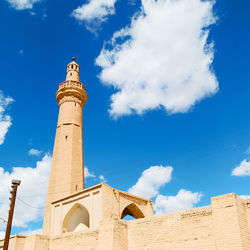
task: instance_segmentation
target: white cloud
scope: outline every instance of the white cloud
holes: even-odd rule
[[[23,55],[24,51],[21,49],[18,51],[20,55]]]
[[[13,222],[13,226],[20,227],[27,227],[28,222],[40,220],[43,216],[44,210],[37,208],[42,208],[45,206],[47,190],[48,183],[50,170],[51,160],[51,155],[45,155],[41,161],[37,161],[35,168],[27,167],[14,167],[12,172],[5,172],[3,168],[0,168],[0,213],[2,218],[7,218],[8,214],[10,193],[9,191],[11,184],[12,179],[21,179],[21,184],[18,189],[14,215]],[[32,207],[25,205],[22,201],[32,206]],[[0,224],[0,230],[3,229],[3,225]]]
[[[155,204],[154,209],[157,215],[158,214],[162,214],[166,213],[179,211],[193,208],[195,204],[199,202],[202,196],[202,194],[197,192],[195,193],[190,192],[192,191],[186,191],[188,190],[181,189],[176,196],[170,196],[158,195],[155,200]]]
[[[17,10],[32,9],[34,4],[42,1],[40,0],[7,0],[11,6],[13,8]]]
[[[8,131],[8,130],[12,124],[12,120],[10,116],[7,113],[6,115],[6,110],[10,104],[14,101],[11,97],[5,97],[2,91],[0,91],[0,145],[4,143],[5,137]]]
[[[48,13],[43,13],[42,18],[44,21],[46,19],[48,15],[46,14]]]
[[[249,199],[250,197],[250,195],[240,195],[241,198],[245,199]]]
[[[99,178],[100,181],[103,182],[107,182],[106,178],[102,175],[100,175]]]
[[[23,231],[17,234],[22,235],[29,235],[42,234],[42,229],[34,229],[36,230],[31,230]]]
[[[41,151],[33,148],[29,150],[28,154],[32,156],[40,156],[42,152],[43,151]]]
[[[250,176],[250,162],[248,162],[245,158],[240,164],[240,165],[233,169],[231,174],[234,176]]]
[[[250,154],[250,145],[245,152],[246,154]]]
[[[87,166],[84,166],[84,177],[87,178],[95,178],[96,177],[95,174],[90,172]]]
[[[29,235],[42,234],[42,229],[35,229],[37,230],[32,230],[22,231],[17,234],[19,235]],[[5,231],[0,231],[0,240],[3,239],[4,239],[5,235]]]
[[[143,172],[141,176],[138,180],[136,184],[129,189],[128,192],[141,197],[145,198],[150,199],[156,196],[154,210],[156,214],[161,214],[165,213],[178,211],[193,208],[195,204],[199,202],[202,196],[200,192],[193,193],[187,190],[181,189],[176,196],[167,196],[159,194],[159,189],[167,183],[171,181],[173,168],[169,166],[163,167],[165,166],[154,166],[147,169]]]
[[[192,108],[196,103],[204,98],[215,94],[218,90],[218,83],[215,75],[211,67],[214,55],[213,44],[207,41],[210,26],[216,22],[212,9],[214,1],[190,0],[142,0],[142,10],[135,14],[130,25],[119,31],[115,32],[110,42],[105,44],[100,54],[96,60],[96,64],[103,68],[99,76],[101,80],[105,85],[114,87],[117,92],[111,96],[111,105],[109,111],[111,116],[115,118],[124,115],[129,115],[134,113],[141,114],[149,110],[164,108],[169,114],[186,112]]]
[[[101,23],[106,21],[107,20],[107,16],[115,14],[115,9],[114,7],[116,0],[89,0],[89,2],[80,6],[72,12],[72,16],[79,21],[84,21],[86,25],[86,28],[93,32],[99,27]]]
[[[171,181],[171,177],[173,169],[172,167],[168,166],[153,166],[143,171],[143,172],[135,185],[131,187],[128,191],[130,193],[147,199],[151,199],[151,198],[156,196],[159,192],[159,189],[167,183]]]
[[[0,240],[3,239],[4,239],[5,235],[5,231],[0,231]]]
[[[86,179],[89,178],[96,179],[97,176],[96,176],[94,172],[90,172],[90,171],[87,166],[84,166],[84,175]],[[107,182],[106,178],[102,175],[99,175],[98,177],[101,182]]]

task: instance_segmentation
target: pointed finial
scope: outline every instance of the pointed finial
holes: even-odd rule
[[[72,59],[74,62],[76,59],[74,55]]]

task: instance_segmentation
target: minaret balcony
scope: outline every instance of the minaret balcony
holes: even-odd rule
[[[67,87],[72,88],[77,88],[86,90],[85,86],[80,82],[78,81],[69,80],[71,81],[65,81],[59,85],[58,90],[58,91],[64,88],[69,88]]]
[[[62,103],[67,102],[76,102],[80,104],[82,109],[88,98],[85,86],[81,83],[82,82],[69,80],[64,82],[59,85],[58,90],[56,94],[56,98],[59,104],[59,107]]]

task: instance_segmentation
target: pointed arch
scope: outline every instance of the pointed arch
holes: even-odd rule
[[[132,203],[130,204],[124,208],[123,213],[122,211],[121,219],[122,219],[126,216],[128,215],[134,217],[136,219],[143,218],[145,217],[143,213],[138,207],[136,204]]]
[[[87,209],[83,206],[81,204],[77,203],[72,207],[66,215],[63,221],[63,232],[71,232],[79,230],[77,229],[89,228],[89,213]]]

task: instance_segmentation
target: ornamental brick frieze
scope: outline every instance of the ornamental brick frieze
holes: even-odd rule
[[[83,109],[83,107],[87,100],[87,94],[85,90],[85,86],[80,82],[76,81],[66,81],[62,83],[59,86],[56,96],[59,106],[63,103],[68,102],[73,102],[78,103]]]
[[[72,81],[72,80],[70,81],[66,81],[60,84],[58,88],[58,90],[60,90],[67,87],[72,87],[86,90],[85,86],[80,82],[76,81]]]
[[[208,210],[193,211],[186,212],[182,214],[181,213],[181,217],[182,219],[196,216],[208,216],[212,214],[212,209],[206,209]]]

